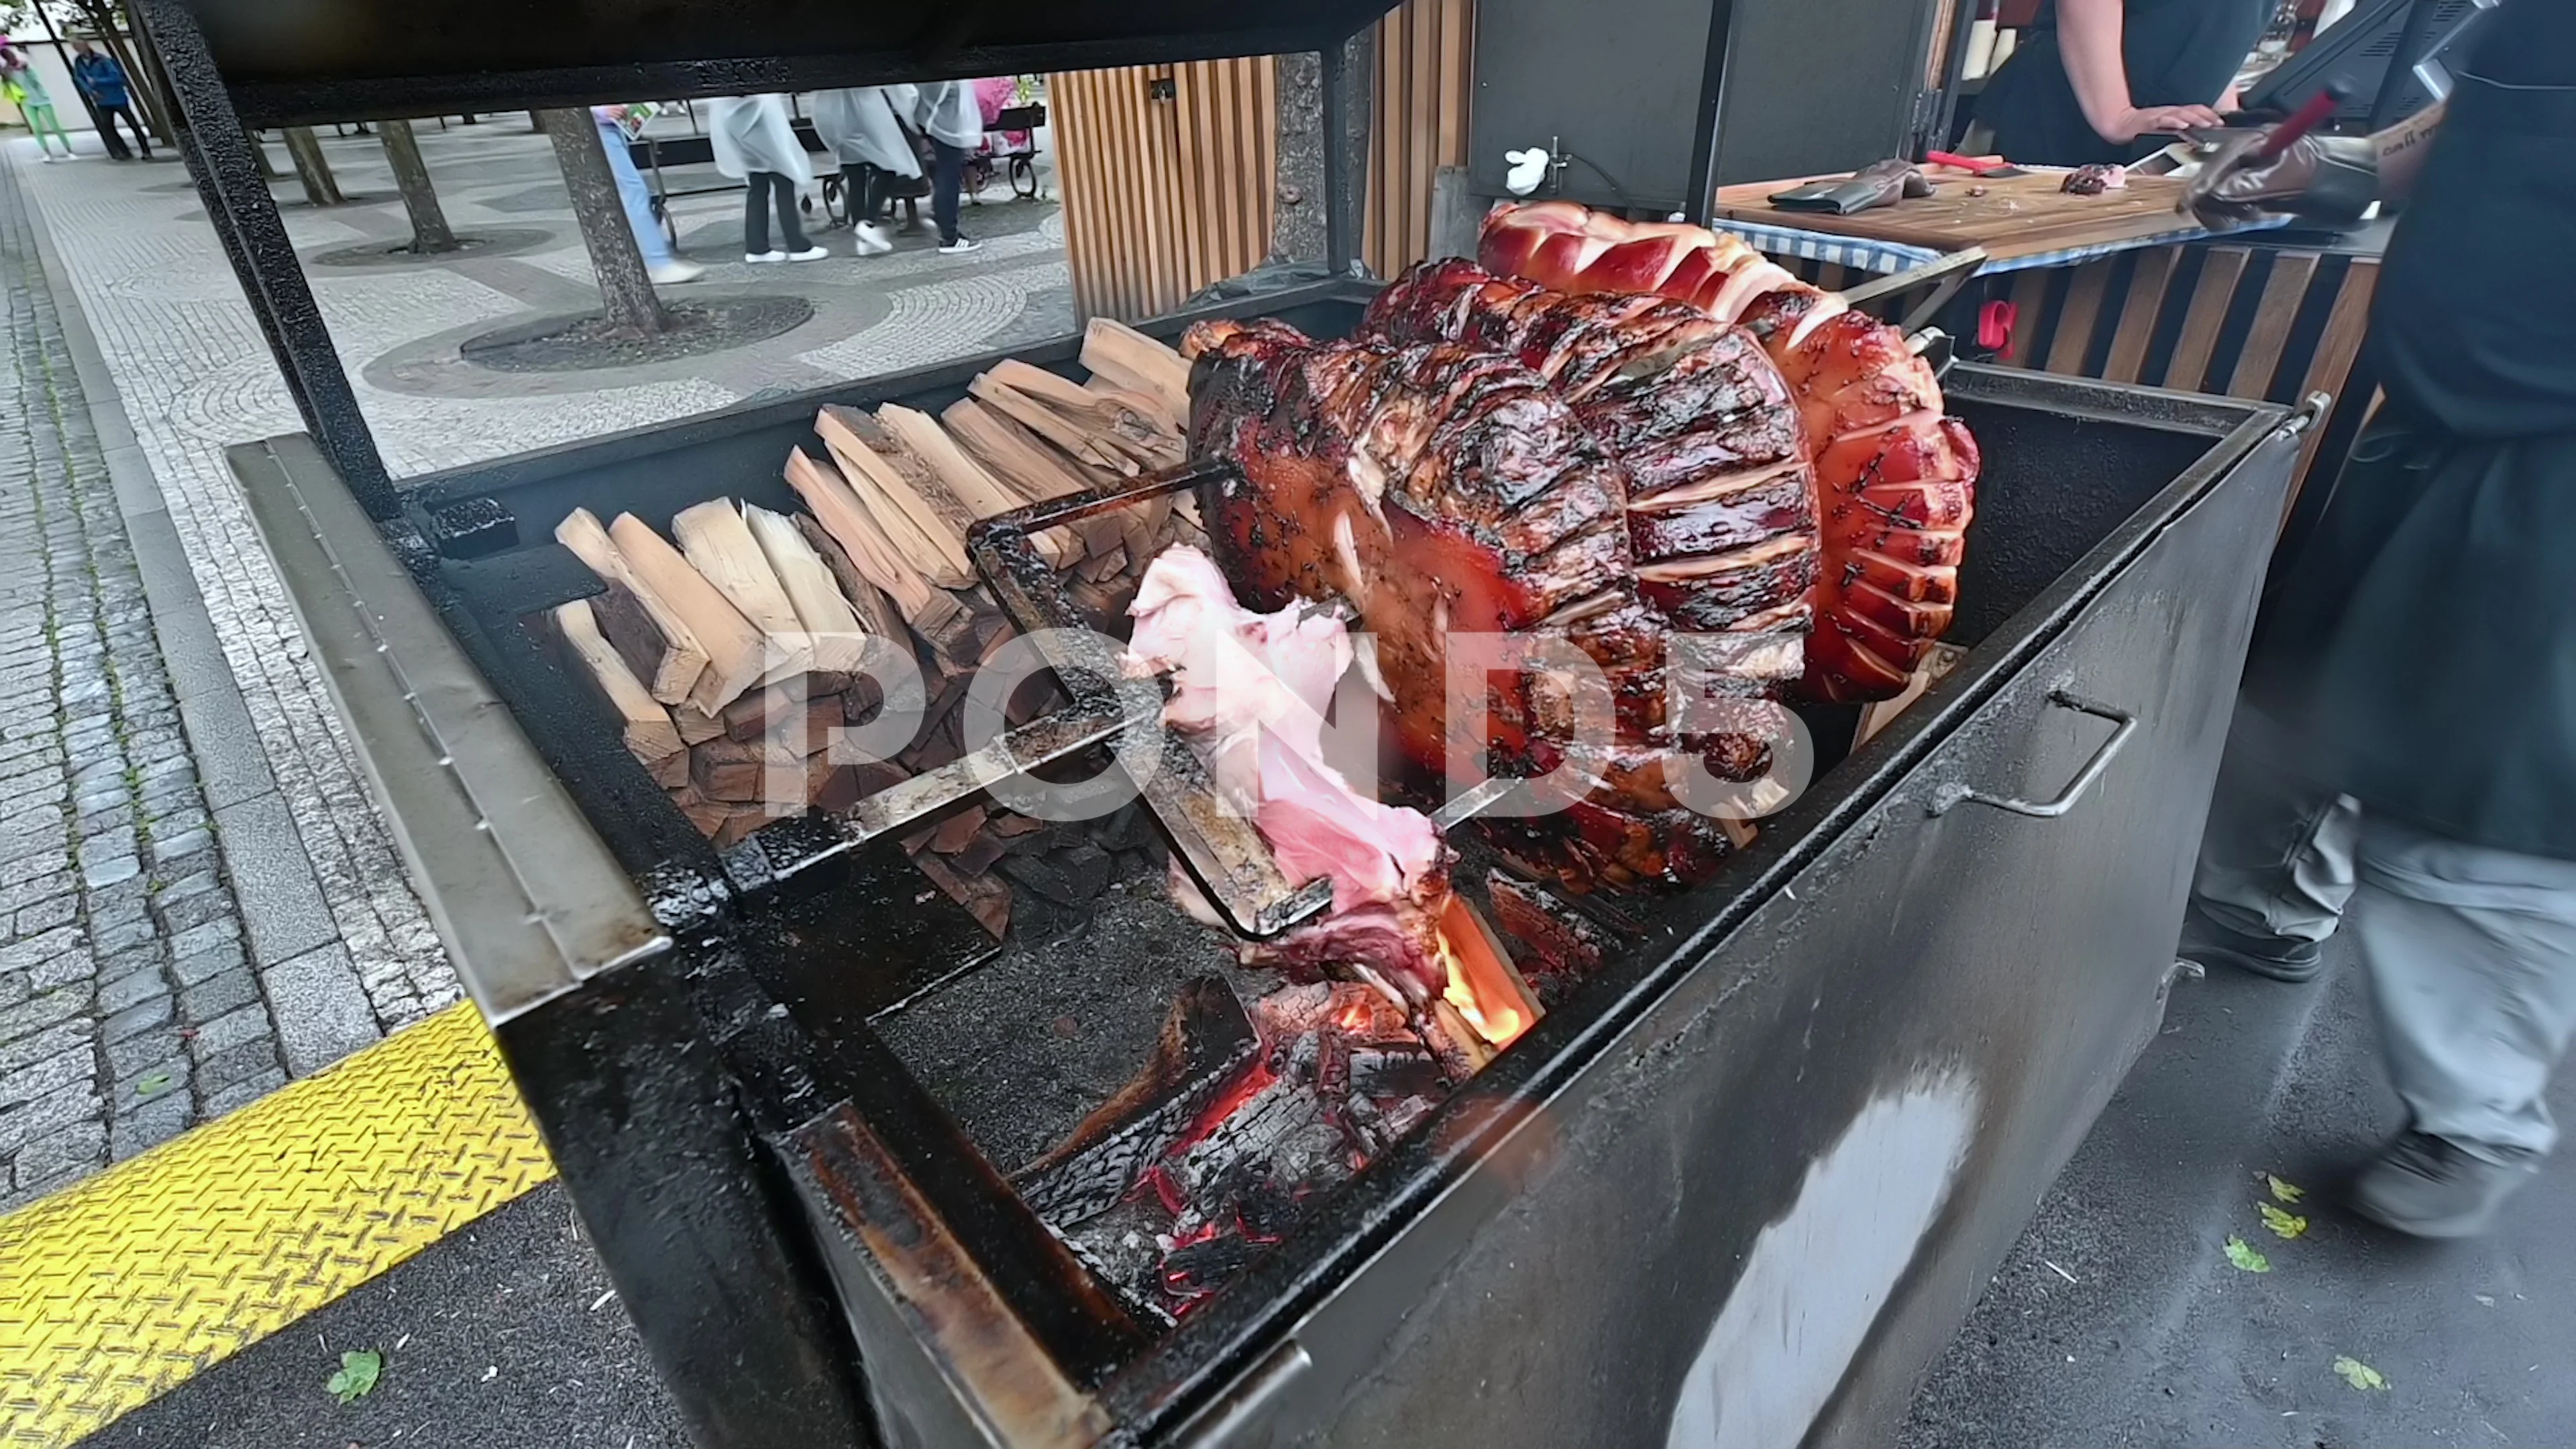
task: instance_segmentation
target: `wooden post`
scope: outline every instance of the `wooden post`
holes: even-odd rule
[[[345,201],[311,127],[285,127],[283,133],[290,158],[309,202],[316,207],[339,205]]]
[[[410,250],[419,255],[455,251],[460,245],[444,217],[429,174],[418,149],[410,122],[404,118],[378,121],[381,142],[414,232]]]
[[[640,333],[658,333],[669,329],[671,319],[657,297],[630,226],[595,122],[585,108],[544,110],[541,120],[565,178],[575,217],[594,267],[607,316],[618,325]]]

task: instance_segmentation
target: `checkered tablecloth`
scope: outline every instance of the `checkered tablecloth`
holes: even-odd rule
[[[1713,222],[1714,228],[1734,233],[1767,255],[1833,263],[1872,273],[1893,273],[1936,260],[1943,253],[1931,248],[1730,219]],[[2197,226],[2179,225],[2172,230],[2116,242],[2088,245],[1986,262],[1978,274],[1989,275],[2041,267],[2060,266],[2126,251],[2203,238],[2209,234]],[[2244,230],[2259,230],[2286,224],[2287,218],[2277,218]]]

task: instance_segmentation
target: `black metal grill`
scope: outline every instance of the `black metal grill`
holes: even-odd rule
[[[522,621],[595,583],[545,537],[577,505],[657,523],[717,492],[791,507],[777,470],[822,401],[939,408],[984,359],[446,473],[397,493],[385,476],[240,129],[269,122],[1321,47],[1330,131],[1346,144],[1339,40],[1378,7],[937,7],[856,21],[702,2],[504,26],[457,2],[298,26],[291,36],[231,0],[136,0],[182,112],[184,148],[314,439],[236,450],[232,461],[377,779],[381,802],[546,1134],[573,1200],[694,1431],[708,1444],[1874,1444],[2154,1024],[2190,847],[2297,445],[2274,407],[1961,368],[1949,380],[1986,457],[1954,641],[1960,667],[1766,826],[1707,886],[1557,922],[1547,1017],[1349,1179],[1179,1265],[1192,1307],[1175,1325],[1096,1241],[1076,1251],[1040,1211],[1066,1219],[1170,1135],[1153,1114],[1126,1126],[1126,1163],[1040,1159],[1150,1056],[1175,997],[1230,979],[1239,999],[1273,989],[1180,918],[1149,873],[998,949],[964,913],[924,887],[887,834],[934,795],[788,824],[721,858],[680,816]],[[1738,1289],[1781,1241],[1870,1242],[1870,1269],[1798,1277],[1794,1327]],[[1340,335],[1368,292],[1339,281],[1234,305]],[[1031,757],[1088,747],[1136,712],[1102,697],[1019,742]],[[1280,1075],[1287,1100],[1322,1081],[1411,1069],[1317,1045]],[[1346,272],[1358,188],[1327,145],[1332,271]],[[1177,1089],[1184,1104],[1230,1078],[1240,1043],[1220,1029]],[[1974,806],[2092,779],[2071,810],[2042,822]],[[2118,741],[2071,697],[2140,722]],[[1252,879],[1237,904],[1252,916],[1284,904]],[[1073,340],[1022,352],[1042,367],[1070,362]]]

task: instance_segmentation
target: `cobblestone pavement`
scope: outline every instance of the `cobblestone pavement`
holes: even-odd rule
[[[7,355],[0,371],[0,603],[0,1212],[143,1149],[284,1082],[277,1030],[259,988],[99,440],[40,269],[17,186],[0,172],[0,292],[5,292]]]
[[[459,989],[379,820],[221,450],[302,426],[184,170],[175,164],[35,166],[23,140],[0,142],[0,257],[10,310],[9,404],[0,431],[0,893],[0,1210],[179,1131],[457,999]],[[459,232],[535,231],[542,240],[460,260],[367,266],[313,265],[318,254],[409,237],[373,139],[324,140],[351,205],[320,212],[289,200],[285,214],[389,467],[406,476],[1066,332],[1074,321],[1059,218],[1052,203],[969,207],[965,227],[987,244],[969,257],[937,256],[926,233],[900,237],[896,255],[855,261],[837,233],[830,262],[761,268],[739,262],[739,192],[673,200],[684,251],[711,265],[696,293],[792,291],[815,302],[816,320],[766,344],[673,364],[568,375],[485,375],[456,361],[456,343],[509,321],[595,306],[596,294],[546,141],[511,123],[421,134],[449,218]],[[89,405],[114,413],[176,581],[136,565]],[[74,337],[93,373],[87,398],[66,347]],[[680,188],[714,179],[675,172]]]

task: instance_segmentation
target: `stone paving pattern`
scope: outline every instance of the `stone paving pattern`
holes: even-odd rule
[[[0,174],[0,291],[6,291],[8,354],[0,379],[0,489],[0,1212],[279,1086],[286,1078],[275,1027],[244,947],[243,932],[86,399],[71,367],[17,187]]]
[[[0,268],[7,276],[11,355],[0,462],[0,1211],[176,1133],[458,999],[459,988],[380,821],[221,451],[302,426],[184,169],[173,163],[35,165],[24,140],[0,141]],[[510,118],[420,136],[450,221],[458,231],[536,231],[542,239],[482,256],[358,267],[310,266],[316,293],[388,464],[399,478],[1059,334],[1075,325],[1059,217],[1052,202],[968,207],[964,226],[987,244],[969,257],[938,256],[925,226],[886,258],[849,258],[847,233],[814,229],[836,255],[816,264],[756,267],[739,261],[740,192],[673,200],[684,252],[709,265],[707,280],[672,297],[787,290],[814,300],[816,320],[758,347],[652,367],[537,377],[490,374],[457,361],[456,343],[511,321],[594,306],[597,294],[545,140]],[[373,138],[324,138],[350,205],[317,212],[280,185],[289,231],[304,255],[408,238],[408,226]],[[151,517],[119,500],[101,458],[130,458]],[[699,167],[671,177],[682,188],[717,182]],[[134,560],[162,542],[166,574]],[[94,369],[86,397],[72,353]]]

